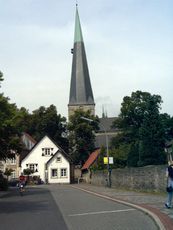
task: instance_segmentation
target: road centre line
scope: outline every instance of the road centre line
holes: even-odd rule
[[[123,210],[119,210],[105,211],[91,212],[86,213],[74,214],[69,214],[68,216],[74,217],[77,216],[94,215],[101,214],[111,213],[115,213],[124,212],[133,211],[137,209],[125,209]]]

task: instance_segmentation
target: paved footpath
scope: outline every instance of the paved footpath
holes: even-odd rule
[[[109,198],[117,201],[129,203],[129,205],[134,205],[138,207],[140,209],[144,211],[154,218],[157,223],[157,219],[158,217],[164,227],[159,229],[172,230],[173,230],[173,209],[165,209],[164,205],[167,195],[166,193],[162,195],[147,193],[138,192],[134,191],[120,190],[115,188],[111,188],[99,186],[95,186],[90,184],[80,183],[82,184],[78,184],[72,185],[72,186],[78,189],[82,189],[87,191],[90,192],[90,191],[95,193],[99,195],[105,196]]]

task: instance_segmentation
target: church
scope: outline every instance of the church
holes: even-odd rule
[[[72,114],[73,116],[74,111],[80,109],[86,111],[90,110],[92,115],[95,115],[95,104],[89,72],[85,48],[81,25],[79,16],[78,7],[76,4],[75,28],[74,37],[74,43],[73,47],[71,51],[72,55],[72,65],[71,78],[70,91],[68,109],[68,119]],[[108,138],[108,142],[110,142],[111,138],[115,136],[117,132],[117,130],[116,129],[111,127],[113,122],[116,118],[115,117],[111,118],[109,118],[105,116],[103,116],[100,120],[100,129],[99,133],[96,134],[96,147],[101,147],[102,145],[106,146],[105,134],[105,130],[106,131]]]

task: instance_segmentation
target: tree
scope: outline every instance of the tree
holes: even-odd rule
[[[166,140],[170,141],[171,140],[173,139],[173,117],[172,117],[166,113],[160,115],[160,119],[165,131],[165,136]]]
[[[5,179],[1,171],[0,172],[0,190],[4,191],[8,190],[8,182],[6,178]]]
[[[83,110],[79,109],[74,112],[74,115],[71,116],[70,119],[68,126],[69,134],[69,140],[70,150],[72,154],[72,158],[73,158],[75,164],[81,164],[81,165],[85,162],[89,155],[95,148],[95,136],[94,131],[99,130],[98,123],[99,122],[98,117],[91,115],[90,111],[84,112]],[[93,120],[95,122],[89,122],[81,119],[82,116]]]
[[[12,150],[15,151],[20,152],[22,146],[20,142],[20,135],[14,124],[13,119],[17,111],[17,108],[15,104],[13,104],[9,103],[9,98],[3,96],[5,95],[1,94],[0,95],[0,147],[0,158],[3,159],[1,158],[5,159],[8,155],[9,158]]]
[[[110,154],[114,159],[114,163],[113,167],[118,168],[122,168],[126,166],[127,164],[127,160],[128,154],[130,150],[131,145],[126,143],[122,143],[122,144],[117,147],[118,148],[112,148],[114,149],[110,150]]]
[[[10,168],[11,169],[7,168],[6,167],[4,174],[5,175],[7,176],[7,182],[9,178],[10,175],[11,177],[12,173],[14,170]]]
[[[31,125],[31,116],[32,116],[26,108],[22,107],[20,109],[16,108],[16,111],[12,119],[13,124],[17,130],[20,134],[27,131]]]
[[[52,139],[66,151],[68,151],[67,127],[66,118],[58,114],[55,105],[50,105],[47,109],[43,106],[36,110],[31,114],[23,107],[18,109],[16,105],[9,102],[9,98],[5,97],[1,92],[0,97],[0,158],[10,157],[11,150],[20,153],[23,147],[20,138],[22,132],[27,132],[31,135],[38,141],[45,135],[49,135]],[[0,84],[3,80],[3,75],[0,71]]]
[[[9,102],[9,98],[8,97],[4,97],[3,93],[0,93],[0,159],[6,159],[7,155],[9,158],[11,155],[11,151],[20,151],[22,146],[20,142],[20,137],[18,132],[14,124],[13,119],[17,111],[17,109],[16,105]],[[0,72],[0,86],[1,88],[1,83],[4,79],[3,80],[3,75],[1,71]]]
[[[161,164],[165,162],[165,155],[164,151],[165,139],[165,131],[161,122],[160,117],[159,111],[155,105],[154,100],[153,102],[151,98],[149,105],[148,106],[148,111],[144,113],[144,118],[140,128],[139,129],[139,160],[138,164],[141,165],[157,164]]]
[[[23,170],[24,175],[30,176],[34,171],[29,168]]]
[[[103,170],[107,167],[106,166],[104,163],[104,157],[107,157],[105,153],[106,153],[106,150],[104,146],[102,146],[100,150],[100,154],[98,155],[97,164],[96,166],[98,170]]]
[[[130,166],[141,166],[151,164],[160,164],[165,163],[164,144],[165,134],[163,125],[162,125],[160,113],[159,111],[162,100],[159,95],[152,95],[147,92],[136,91],[131,94],[131,97],[127,96],[123,99],[121,110],[121,112],[118,118],[114,123],[114,126],[121,129],[121,133],[124,137],[124,143],[129,143],[130,145],[129,151],[127,157],[127,164]]]
[[[25,131],[26,132],[27,132],[35,138],[35,140],[39,141],[44,135],[48,135],[60,146],[66,151],[68,151],[67,126],[66,119],[67,118],[61,116],[60,114],[57,114],[57,110],[55,106],[54,105],[50,105],[50,106],[46,108],[42,106],[38,109],[34,111],[30,117],[25,116],[29,119],[28,120],[29,124]]]

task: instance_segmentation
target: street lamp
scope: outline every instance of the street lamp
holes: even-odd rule
[[[111,175],[109,161],[109,153],[108,140],[108,136],[105,128],[104,125],[103,125],[99,123],[100,127],[101,125],[103,129],[105,134],[106,142],[106,148],[107,162],[108,160],[107,165],[108,174],[107,183],[108,187],[111,187]],[[94,120],[92,120],[92,119],[81,116],[81,119],[85,120],[89,122],[94,122]]]

